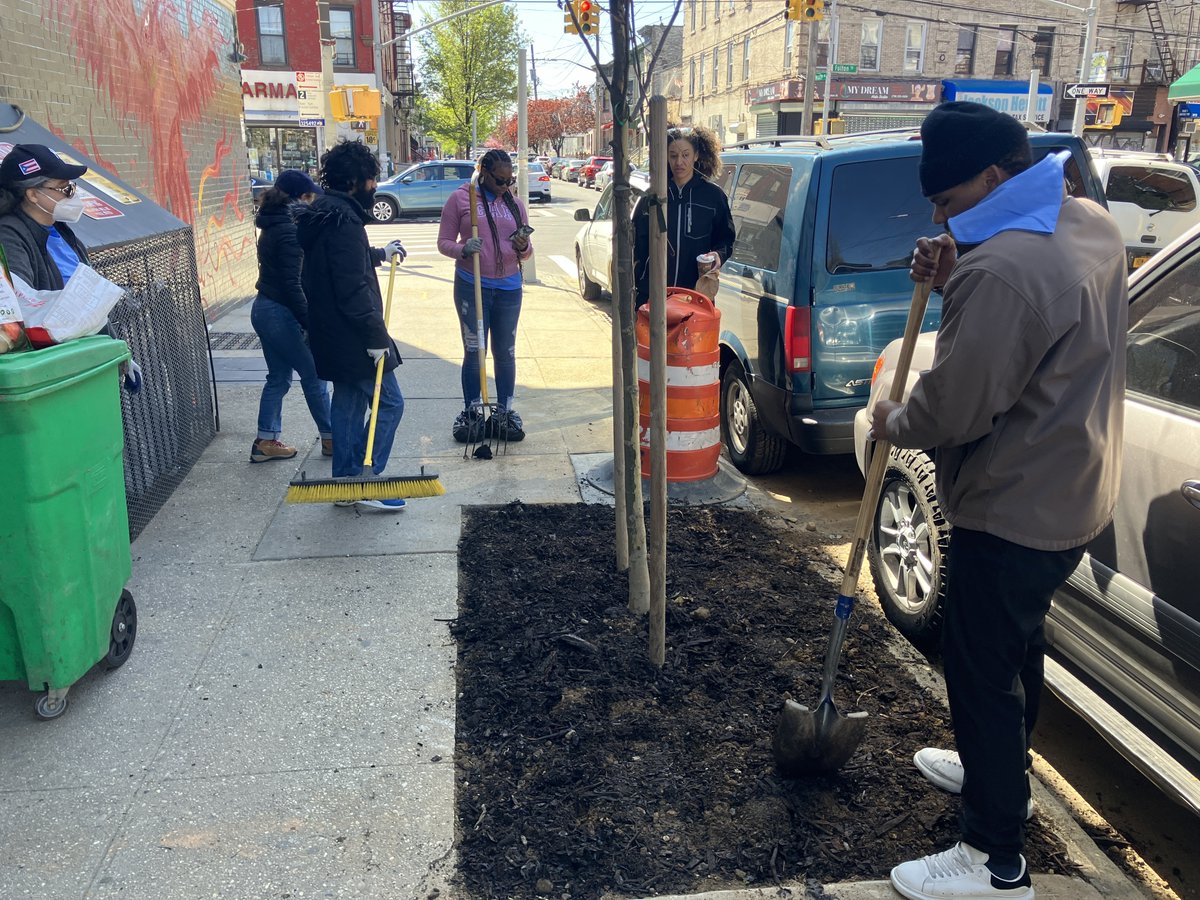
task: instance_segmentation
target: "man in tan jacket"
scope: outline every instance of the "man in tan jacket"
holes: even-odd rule
[[[949,850],[895,867],[892,886],[913,900],[992,898],[1033,900],[1033,891],[1022,851],[1031,803],[1027,776],[1028,740],[1036,719],[1043,678],[1044,622],[1053,594],[1081,560],[1086,544],[1109,525],[1120,477],[1127,316],[1125,256],[1120,232],[1104,208],[1066,194],[1062,178],[1065,153],[1034,164],[1024,128],[1015,120],[977,103],[946,103],[932,111],[922,125],[921,187],[934,205],[933,220],[949,233],[917,243],[911,277],[943,288],[943,315],[932,369],[922,373],[906,403],[879,402],[873,413],[873,431],[901,448],[934,448],[938,499],[952,528],[946,568],[946,600],[943,642],[945,674],[958,753],[925,747],[913,758],[919,770],[938,787],[962,794],[961,841]]]

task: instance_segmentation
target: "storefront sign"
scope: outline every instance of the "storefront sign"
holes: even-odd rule
[[[747,89],[746,94],[746,102],[748,106],[762,105],[775,102],[802,99],[802,82],[797,79],[787,79]]]
[[[322,83],[322,72],[295,72],[295,82],[297,90],[297,110],[300,125],[312,127],[318,125],[324,125],[325,108]]]
[[[1021,81],[964,79],[942,81],[946,101],[969,101],[984,104],[998,111],[1022,120],[1026,118],[1029,84]],[[1043,83],[1038,86],[1038,100],[1034,118],[1038,122],[1048,122],[1053,98],[1053,89],[1050,84]]]
[[[940,92],[938,83],[934,82],[867,80],[854,78],[835,80],[832,85],[831,96],[835,99],[851,101],[902,103],[925,103],[934,104],[938,102]],[[816,88],[816,97],[823,99],[825,92],[825,84],[817,83]]]
[[[298,96],[296,83],[292,72],[257,70],[242,70],[242,96],[246,121],[267,121],[297,118]]]

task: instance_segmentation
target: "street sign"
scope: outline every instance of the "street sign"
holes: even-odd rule
[[[296,71],[295,76],[297,99],[297,115],[300,126],[310,125],[315,120],[319,118],[324,125],[325,99],[322,94],[323,86],[323,77],[321,72],[304,72]]]
[[[1105,98],[1109,96],[1110,85],[1106,83],[1066,83],[1064,87],[1064,99],[1076,99],[1082,97],[1092,97]]]
[[[820,82],[825,82],[827,73],[824,69],[818,70],[815,74],[815,81]]]
[[[834,64],[832,68],[834,73],[849,74],[856,74],[858,69],[857,64]]]

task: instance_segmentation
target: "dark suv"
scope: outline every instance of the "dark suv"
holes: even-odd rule
[[[732,461],[743,473],[762,474],[781,467],[789,443],[815,454],[852,453],[854,414],[867,403],[873,366],[883,347],[902,334],[911,297],[908,264],[917,237],[937,235],[930,202],[921,194],[917,168],[922,147],[916,131],[893,131],[829,137],[778,137],[734,144],[722,154],[724,170],[719,181],[729,197],[738,236],[731,256],[722,266],[717,304],[721,311],[722,434]],[[1081,140],[1070,135],[1039,133],[1030,135],[1036,159],[1054,150],[1070,150],[1073,158],[1066,166],[1068,190],[1104,204],[1103,192]],[[935,330],[940,318],[940,299],[932,296],[922,330]]]

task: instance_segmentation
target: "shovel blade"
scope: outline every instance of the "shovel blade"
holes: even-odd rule
[[[827,697],[814,710],[790,700],[786,700],[773,737],[772,748],[777,770],[786,779],[834,772],[843,766],[853,755],[863,739],[867,722],[867,712],[856,712],[845,715],[838,712],[831,699]]]

